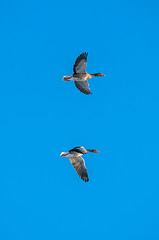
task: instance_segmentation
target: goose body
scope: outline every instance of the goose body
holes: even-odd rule
[[[69,157],[69,159],[76,171],[79,176],[83,181],[88,182],[89,180],[87,170],[85,165],[85,161],[84,160],[81,156],[87,153],[87,152],[91,152],[95,153],[100,152],[94,149],[92,150],[84,149],[86,148],[79,146],[81,147],[76,147],[72,149],[68,152],[62,152],[60,156],[63,157]]]
[[[71,81],[71,80],[75,81],[75,84],[78,89],[85,94],[89,95],[91,92],[87,80],[95,76],[105,76],[104,74],[98,73],[92,74],[88,74],[86,71],[87,62],[87,58],[88,52],[87,54],[86,52],[82,54],[77,58],[73,68],[74,74],[69,76],[64,76],[63,79],[65,81]]]

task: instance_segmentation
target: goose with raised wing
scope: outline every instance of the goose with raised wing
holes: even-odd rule
[[[86,53],[83,53],[77,58],[75,63],[73,69],[74,74],[69,76],[64,76],[63,79],[64,81],[68,81],[72,80],[75,81],[75,84],[78,89],[82,92],[87,95],[91,94],[91,93],[88,82],[87,80],[93,77],[98,76],[105,76],[105,75],[101,73],[89,74],[86,72],[87,60],[88,53],[84,52]]]
[[[76,171],[79,176],[83,181],[88,182],[89,180],[87,170],[86,168],[84,159],[81,157],[82,155],[87,153],[88,152],[98,153],[100,151],[94,150],[96,149],[90,150],[83,148],[85,147],[79,146],[81,147],[76,147],[72,149],[68,152],[62,152],[60,156],[63,157],[69,157],[69,159]]]

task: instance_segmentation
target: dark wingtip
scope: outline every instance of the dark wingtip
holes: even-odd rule
[[[93,93],[89,92],[91,93],[83,92],[80,90],[81,92],[85,94],[85,95],[89,95]]]
[[[87,178],[85,178],[81,177],[82,180],[86,182],[90,181],[89,180],[88,176]]]
[[[88,56],[88,52],[83,53],[87,56]]]
[[[83,180],[86,182],[87,182],[90,180],[88,179]]]

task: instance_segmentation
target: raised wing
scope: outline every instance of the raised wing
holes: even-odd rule
[[[80,147],[76,147],[70,150],[69,153],[76,153],[85,154],[88,152],[83,148],[85,147],[78,146]]]
[[[79,73],[86,73],[87,59],[88,52],[87,54],[86,52],[82,54],[77,58],[73,68],[74,74]]]
[[[90,90],[89,85],[87,81],[75,81],[75,84],[78,89],[82,92],[87,95],[92,94]]]
[[[69,157],[70,161],[75,169],[80,178],[84,181],[87,182],[89,181],[88,175],[84,160],[82,157]]]

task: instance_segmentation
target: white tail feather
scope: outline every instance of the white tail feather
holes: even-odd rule
[[[72,80],[73,75],[69,75],[71,76],[64,76],[62,80],[64,81],[68,81]]]

